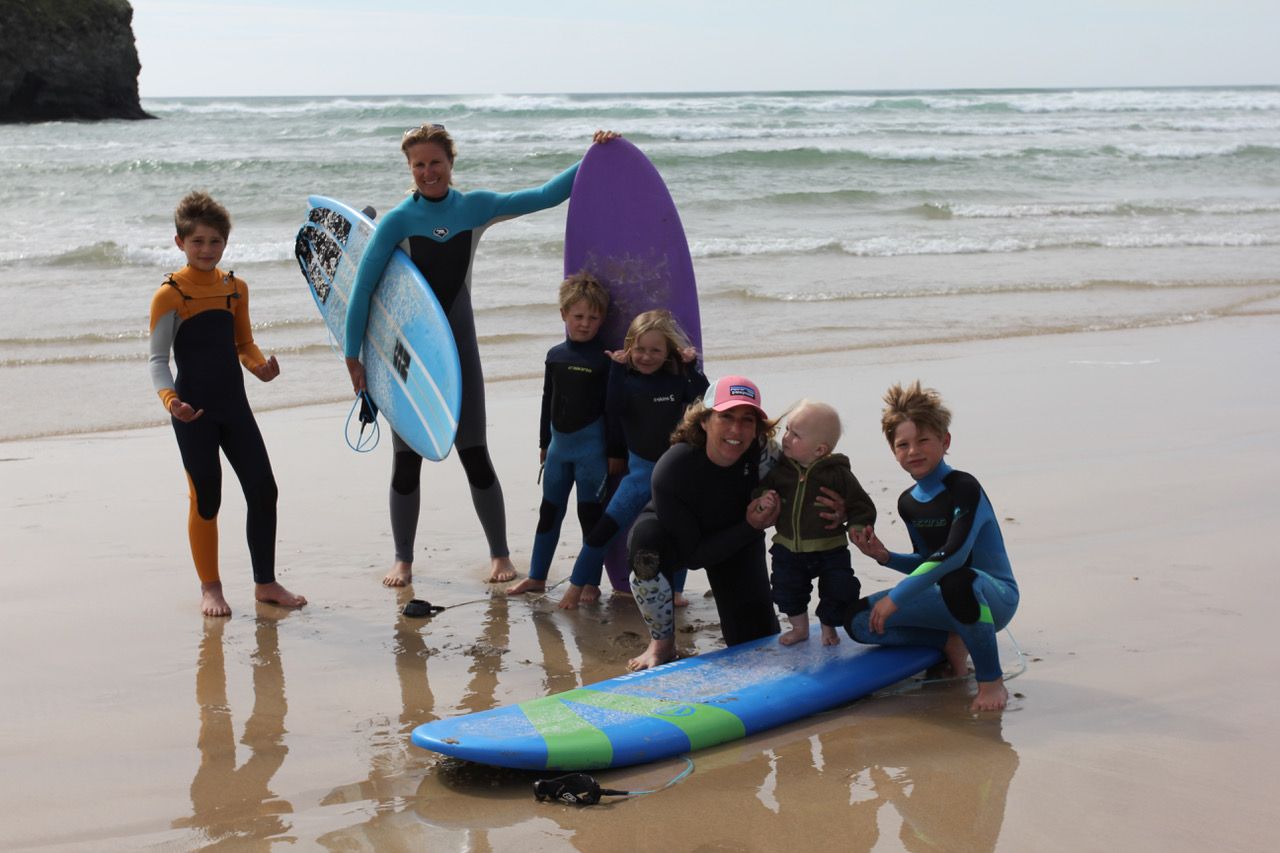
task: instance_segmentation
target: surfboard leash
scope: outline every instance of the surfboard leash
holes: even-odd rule
[[[598,805],[602,796],[621,797],[630,797],[657,793],[674,785],[689,775],[694,767],[693,761],[685,757],[686,767],[672,779],[657,788],[646,790],[620,790],[601,787],[596,779],[589,774],[580,772],[567,774],[555,778],[537,780],[534,784],[534,797],[537,802],[554,801],[576,805]]]
[[[366,391],[361,391],[353,402],[344,425],[344,438],[349,448],[358,453],[366,453],[375,449],[380,440],[380,426],[377,420],[378,408]],[[351,436],[352,418],[357,416],[357,409],[360,426],[359,434],[353,443]],[[369,436],[365,436],[365,430],[369,428]]]

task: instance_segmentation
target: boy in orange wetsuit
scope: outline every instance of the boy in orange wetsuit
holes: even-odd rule
[[[240,365],[266,383],[280,374],[276,357],[266,358],[252,340],[247,287],[243,281],[218,268],[232,225],[227,210],[204,192],[192,192],[183,198],[175,211],[175,243],[186,255],[187,265],[167,278],[152,298],[150,317],[150,372],[163,407],[169,412],[189,484],[188,531],[192,555],[201,584],[203,613],[207,616],[230,616],[231,610],[223,594],[218,567],[217,516],[221,499],[220,448],[240,480],[247,506],[247,533],[257,600],[294,608],[306,604],[306,599],[284,588],[274,577],[277,490],[265,446],[247,399]],[[177,369],[176,379],[170,368],[170,352]]]

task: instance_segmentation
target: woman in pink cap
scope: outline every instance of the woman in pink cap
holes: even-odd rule
[[[705,568],[716,603],[724,641],[731,646],[780,632],[767,572],[764,531],[774,523],[781,507],[776,492],[767,492],[753,501],[750,496],[758,482],[761,453],[774,428],[762,407],[759,387],[744,376],[724,376],[710,385],[702,400],[691,405],[672,437],[672,445],[656,463],[652,477],[652,499],[636,522],[627,545],[635,599],[650,630],[651,641],[645,652],[627,662],[629,670],[642,670],[663,664],[675,658],[672,575],[681,568]],[[820,498],[831,510],[826,517],[842,522],[845,510],[838,499]]]

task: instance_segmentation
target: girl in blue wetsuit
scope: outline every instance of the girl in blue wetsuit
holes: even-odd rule
[[[471,298],[471,268],[476,248],[486,228],[497,222],[552,207],[567,199],[578,167],[577,163],[542,186],[509,193],[483,191],[461,192],[450,187],[456,151],[453,141],[442,125],[430,124],[406,132],[401,145],[414,179],[415,191],[381,220],[368,244],[351,291],[343,350],[355,392],[365,388],[364,368],[359,360],[373,290],[395,248],[405,241],[410,258],[423,273],[449,319],[461,362],[462,396],[456,444],[469,484],[473,503],[488,542],[491,559],[490,582],[505,582],[515,577],[507,543],[504,498],[487,449],[484,390]],[[422,459],[393,432],[394,461],[390,494],[390,511],[396,561],[382,583],[401,587],[410,581],[420,500],[419,482]],[[617,135],[599,130],[593,140],[603,143]]]
[[[567,610],[597,599],[606,549],[615,536],[628,530],[650,498],[650,481],[654,465],[670,445],[670,435],[691,403],[701,398],[709,383],[694,363],[697,354],[669,311],[657,310],[641,313],[630,324],[622,352],[615,354],[606,397],[606,431],[611,472],[620,472],[625,458],[626,474],[611,497],[602,517],[586,536],[570,577],[570,587],[558,605]],[[675,586],[677,594],[683,587],[683,574]]]
[[[850,530],[850,539],[865,555],[906,575],[892,590],[876,593],[854,607],[845,628],[857,642],[888,645],[929,645],[943,650],[956,675],[966,673],[968,656],[973,659],[978,691],[972,710],[1001,710],[1008,704],[995,636],[1010,621],[1018,605],[1019,593],[992,505],[974,476],[952,469],[943,459],[950,443],[950,414],[937,392],[914,383],[905,389],[897,384],[887,391],[881,426],[899,463],[917,482],[899,497],[898,512],[910,535],[914,551],[908,554],[890,553],[870,527]]]

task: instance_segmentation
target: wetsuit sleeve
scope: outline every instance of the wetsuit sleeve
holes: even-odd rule
[[[350,291],[344,331],[343,352],[347,358],[359,357],[367,326],[369,310],[374,288],[380,279],[396,247],[406,236],[406,216],[397,208],[388,213],[376,227],[367,244]]]
[[[679,444],[660,459],[654,470],[651,483],[653,504],[661,522],[675,540],[678,551],[687,567],[701,567],[715,564],[731,557],[755,539],[763,537],[763,532],[751,527],[745,520],[746,504],[742,506],[741,520],[725,529],[713,532],[703,532],[696,520],[699,516],[698,506],[694,503],[699,490],[689,488],[688,479],[694,475],[690,470],[690,456],[694,453],[703,453],[702,449],[678,450]],[[710,499],[719,500],[720,495],[712,495]]]
[[[167,412],[173,400],[177,398],[175,379],[170,366],[170,354],[179,323],[176,301],[169,295],[177,292],[163,284],[154,296],[151,304],[149,350],[149,369],[154,387],[164,408]]]
[[[549,447],[551,436],[551,408],[553,385],[553,370],[549,361],[545,366],[543,394],[542,395],[539,434],[539,448],[544,450]]]
[[[615,362],[610,365],[606,395],[605,411],[606,425],[606,453],[609,458],[627,458],[627,446],[622,423],[626,408],[627,397],[626,366]]]
[[[688,405],[702,398],[709,386],[709,382],[702,371],[695,364],[686,365],[687,373],[687,382],[684,402]]]
[[[468,201],[475,204],[487,204],[489,208],[488,222],[492,222],[516,217],[556,206],[568,199],[580,161],[541,186],[508,193],[499,193],[480,190],[467,192]]]
[[[877,511],[873,501],[861,486],[855,475],[850,472],[843,472],[843,486],[840,491],[845,504],[847,527],[862,527],[874,525],[877,515]]]
[[[982,498],[981,486],[969,475],[952,476],[946,482],[954,502],[954,509],[946,540],[942,547],[925,557],[907,577],[900,581],[888,595],[899,607],[936,583],[945,575],[966,565],[980,527],[976,523]]]
[[[241,298],[235,301],[234,312],[234,330],[236,350],[242,365],[247,369],[251,370],[262,365],[266,362],[266,358],[254,342],[249,311],[249,293],[247,285],[241,280],[237,279]]]

